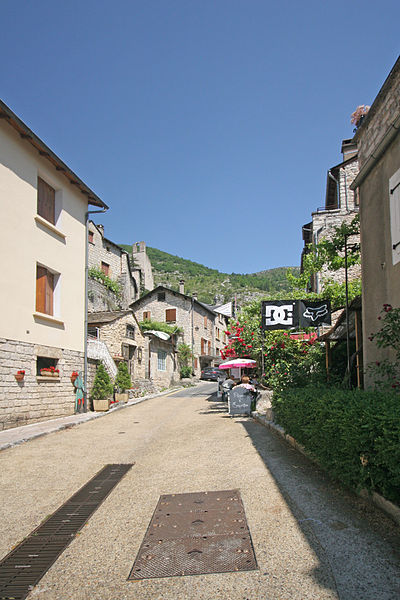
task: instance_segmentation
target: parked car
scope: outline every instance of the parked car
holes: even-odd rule
[[[200,379],[202,380],[217,381],[219,377],[223,377],[226,375],[217,367],[204,367],[206,368],[202,369]]]

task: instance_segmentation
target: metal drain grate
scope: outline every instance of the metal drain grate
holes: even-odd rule
[[[238,490],[211,492],[165,495],[160,498],[128,579],[135,580],[150,578],[228,572],[258,569],[242,501]]]
[[[132,466],[134,464],[115,464],[107,465],[21,543],[0,562],[0,600],[23,600],[74,538],[76,534]]]

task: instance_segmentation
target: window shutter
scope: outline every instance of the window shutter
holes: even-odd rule
[[[143,321],[150,320],[151,320],[151,315],[150,311],[145,311],[147,312],[143,312]]]
[[[103,273],[107,276],[109,275],[109,264],[106,263],[102,261],[101,264],[101,269]]]
[[[166,322],[176,322],[176,309],[167,309],[166,312]]]
[[[205,316],[204,319],[204,327],[207,328],[207,323],[208,325],[207,320],[207,316]]]
[[[41,266],[37,266],[36,287],[36,310],[39,312],[45,313],[46,301],[47,270]]]
[[[53,301],[54,279],[54,275],[48,271],[47,270],[46,292],[46,311],[45,309],[46,314],[53,315]]]
[[[391,237],[392,247],[392,259],[393,265],[400,261],[400,169],[389,179],[390,216]]]
[[[208,354],[211,355],[211,343],[212,342],[208,341]]]
[[[37,211],[39,215],[51,223],[55,225],[55,190],[39,177],[38,176],[37,205]]]

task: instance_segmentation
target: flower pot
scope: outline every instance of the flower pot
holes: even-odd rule
[[[115,393],[115,401],[120,403],[124,403],[128,402],[129,396],[128,392],[124,392],[120,393]]]
[[[108,399],[93,399],[93,407],[96,412],[104,412],[109,410],[110,402],[110,398],[106,398]]]
[[[24,379],[24,374],[20,374],[18,373],[14,375],[17,382],[23,381]]]
[[[59,378],[59,373],[56,372],[46,371],[43,369],[41,369],[40,374],[41,376],[48,377],[54,377]]]

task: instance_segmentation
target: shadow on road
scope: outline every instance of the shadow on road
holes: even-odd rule
[[[335,592],[341,600],[360,599],[392,599],[394,590],[399,590],[399,568],[400,536],[398,530],[388,518],[334,481],[313,463],[275,434],[249,418],[235,421],[245,429],[255,448],[274,479],[284,500],[294,516],[306,540],[320,561],[320,565],[308,574],[320,585]]]

